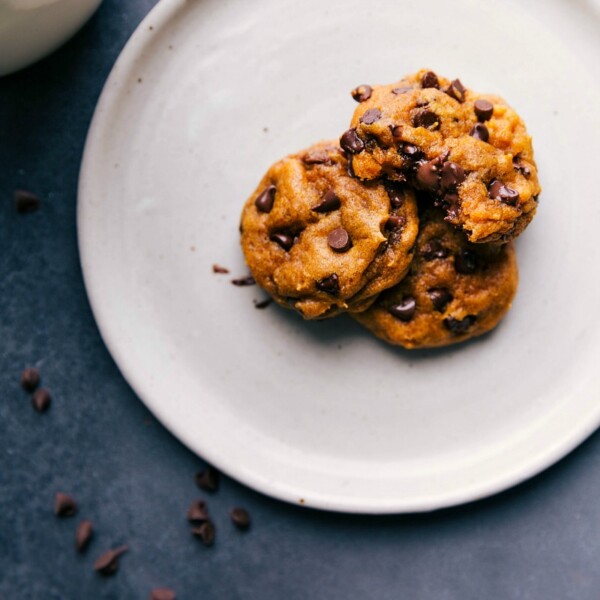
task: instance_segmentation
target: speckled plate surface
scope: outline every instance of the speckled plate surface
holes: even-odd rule
[[[558,460],[595,430],[600,422],[599,247],[596,239],[600,213],[596,180],[600,118],[598,9],[592,2],[487,2],[431,0],[425,12],[421,2],[323,0],[228,0],[163,0],[139,27],[119,59],[101,97],[88,138],[80,179],[78,222],[82,265],[92,308],[105,341],[127,380],[157,417],[189,447],[235,478],[271,496],[312,507],[370,513],[425,511],[481,498],[520,482]],[[348,91],[359,83],[387,83],[424,65],[478,90],[503,94],[523,116],[534,138],[543,191],[537,217],[518,244],[522,283],[513,309],[497,331],[477,341],[450,350],[414,353],[387,347],[346,318],[311,324],[274,306],[256,311],[252,300],[265,297],[258,288],[234,288],[229,279],[246,274],[236,232],[242,204],[271,162],[318,139],[333,138],[345,130],[354,107]],[[213,262],[229,267],[230,275],[212,274]]]

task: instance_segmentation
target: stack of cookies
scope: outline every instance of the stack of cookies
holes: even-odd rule
[[[519,281],[513,241],[526,227],[535,214],[540,191],[531,140],[520,117],[499,96],[476,94],[457,79],[450,81],[424,69],[391,85],[357,87],[351,94],[358,103],[349,128],[338,141],[322,142],[273,164],[244,206],[241,222],[241,241],[246,260],[257,283],[280,305],[297,310],[305,319],[323,319],[346,312],[383,340],[407,348],[438,347],[462,341],[493,329],[510,308]]]

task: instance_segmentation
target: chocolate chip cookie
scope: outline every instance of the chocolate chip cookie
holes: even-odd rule
[[[241,222],[241,243],[247,263],[255,279],[280,305],[296,309],[306,319],[330,317],[344,310],[359,311],[366,309],[380,292],[398,283],[408,271],[418,230],[418,215],[414,193],[401,183],[360,182],[348,173],[348,160],[336,142],[321,142],[303,151],[280,160],[270,168],[244,206]]]
[[[395,287],[382,293],[367,311],[352,316],[376,335],[387,342],[407,348],[423,348],[449,345],[484,333],[494,328],[509,309],[518,285],[518,272],[513,243],[484,245],[469,243],[464,234],[447,223],[441,210],[433,208],[421,215],[421,228],[418,236],[414,259],[408,275]]]
[[[521,118],[503,99],[497,96],[479,94],[467,88],[457,79],[449,81],[430,71],[422,70],[394,84],[374,87],[363,85],[353,90],[352,95],[359,102],[349,129],[341,136],[340,145],[350,155],[353,173],[362,180],[373,180],[383,176],[392,181],[408,182],[429,195],[430,202],[444,210],[446,220],[464,231],[471,242],[504,242],[514,238],[522,232],[534,216],[540,191],[531,139]]]

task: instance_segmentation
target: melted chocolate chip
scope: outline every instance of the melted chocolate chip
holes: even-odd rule
[[[447,216],[443,219],[450,222],[455,219],[458,218],[460,210],[460,199],[458,193],[455,191],[447,191],[442,197],[441,201],[441,205],[446,209]]]
[[[352,90],[351,94],[354,100],[358,102],[363,102],[367,100],[371,97],[373,91],[371,86],[364,84],[358,86],[353,90]]]
[[[245,509],[240,507],[236,507],[230,511],[230,516],[232,521],[237,528],[241,530],[247,530],[250,526],[251,522],[249,513]]]
[[[306,153],[302,158],[303,162],[308,165],[329,164],[333,163],[328,154],[325,150],[314,150]]]
[[[332,189],[329,189],[323,196],[321,202],[317,205],[311,208],[311,210],[320,213],[325,213],[333,211],[339,209],[341,205],[340,199]]]
[[[443,245],[440,240],[434,238],[425,243],[420,249],[419,253],[426,261],[430,261],[436,259],[441,259],[446,258],[449,254],[449,250],[445,247]]]
[[[78,524],[75,535],[75,546],[78,552],[83,552],[87,547],[93,535],[93,523],[89,520],[83,520]]]
[[[464,169],[456,163],[448,161],[443,163],[441,171],[441,187],[446,190],[454,190],[464,181],[465,177]]]
[[[362,139],[358,135],[355,129],[349,129],[341,136],[340,140],[340,144],[342,148],[346,151],[351,154],[356,154],[364,150],[365,145]]]
[[[274,185],[270,185],[261,192],[255,201],[255,205],[258,211],[265,213],[270,213],[273,207],[275,196],[276,189]]]
[[[391,92],[397,95],[401,95],[406,93],[412,90],[413,88],[409,86],[400,86],[402,87],[393,88]]]
[[[78,511],[78,506],[76,502],[72,497],[65,493],[61,492],[57,492],[55,495],[54,510],[54,515],[61,517],[71,517],[75,515]]]
[[[429,109],[425,109],[417,112],[412,116],[412,122],[415,127],[422,127],[428,129],[433,129],[439,126],[440,122],[440,119],[436,113]]]
[[[449,303],[453,300],[453,296],[447,288],[440,287],[436,288],[430,288],[427,293],[433,305],[435,310],[439,312],[443,312],[448,303]]]
[[[195,481],[197,486],[202,490],[210,492],[214,492],[218,489],[220,477],[219,473],[213,466],[208,466],[207,468],[199,472],[195,476]]]
[[[474,111],[479,121],[483,122],[488,120],[492,117],[494,108],[492,103],[487,100],[483,99],[477,99],[474,104]]]
[[[437,158],[430,161],[422,162],[418,165],[416,172],[416,182],[421,189],[433,192],[437,191],[439,189],[440,181],[440,162]]]
[[[405,190],[402,186],[398,185],[387,185],[386,188],[392,209],[396,209],[400,208],[404,204],[405,198]]]
[[[461,103],[465,100],[466,89],[463,85],[459,79],[455,79],[443,90],[445,93],[456,100]]]
[[[388,308],[388,312],[393,316],[398,319],[404,322],[407,322],[413,319],[416,311],[416,303],[415,299],[411,296],[406,296],[400,303],[392,305]]]
[[[385,225],[385,229],[389,231],[398,231],[402,229],[406,223],[406,219],[402,216],[395,215],[391,215],[387,220]]]
[[[198,526],[191,529],[193,535],[199,538],[205,546],[209,546],[213,545],[215,537],[215,529],[213,524],[209,519]]]
[[[505,185],[500,180],[494,180],[489,184],[488,190],[490,198],[498,200],[511,206],[517,206],[519,199],[519,193],[515,190]]]
[[[456,254],[454,260],[454,266],[457,273],[467,275],[472,274],[478,269],[478,262],[477,255],[472,251],[467,249],[463,249]]]
[[[332,274],[316,281],[316,288],[319,290],[334,296],[336,296],[340,293],[339,279],[337,273]]]
[[[486,126],[481,123],[476,123],[470,132],[471,136],[484,142],[488,142],[489,138],[489,132]]]
[[[20,380],[22,388],[26,391],[31,393],[37,388],[40,382],[40,374],[38,370],[32,367],[28,367],[22,371]]]
[[[421,86],[424,88],[434,88],[439,89],[439,81],[437,76],[433,71],[428,71],[422,76],[421,81]]]
[[[270,240],[276,243],[282,248],[286,251],[289,251],[292,247],[294,243],[294,236],[288,233],[281,232],[277,232],[270,235]]]
[[[412,161],[416,161],[423,157],[423,152],[415,145],[410,143],[404,142],[400,149],[405,158]]]
[[[521,158],[518,155],[513,158],[513,166],[516,171],[520,172],[524,177],[529,178],[531,174],[531,170],[526,164],[522,162]]]
[[[336,228],[328,234],[328,243],[332,250],[336,252],[341,253],[348,251],[352,245],[350,237],[347,231],[343,228]]]
[[[370,125],[380,120],[382,116],[381,111],[376,108],[371,108],[366,111],[360,118],[360,122],[367,125]]]
[[[443,320],[443,323],[446,328],[454,334],[458,335],[466,333],[469,329],[476,321],[476,316],[472,315],[468,315],[461,320],[457,319],[453,317],[448,317]]]
[[[119,562],[119,557],[129,550],[127,546],[122,546],[104,553],[94,562],[94,569],[101,574],[106,576],[113,575],[118,570]]]

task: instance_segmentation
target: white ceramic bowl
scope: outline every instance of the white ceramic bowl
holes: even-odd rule
[[[102,0],[0,0],[0,76],[11,73],[31,64],[56,49],[76,32],[89,18],[100,4]]]

